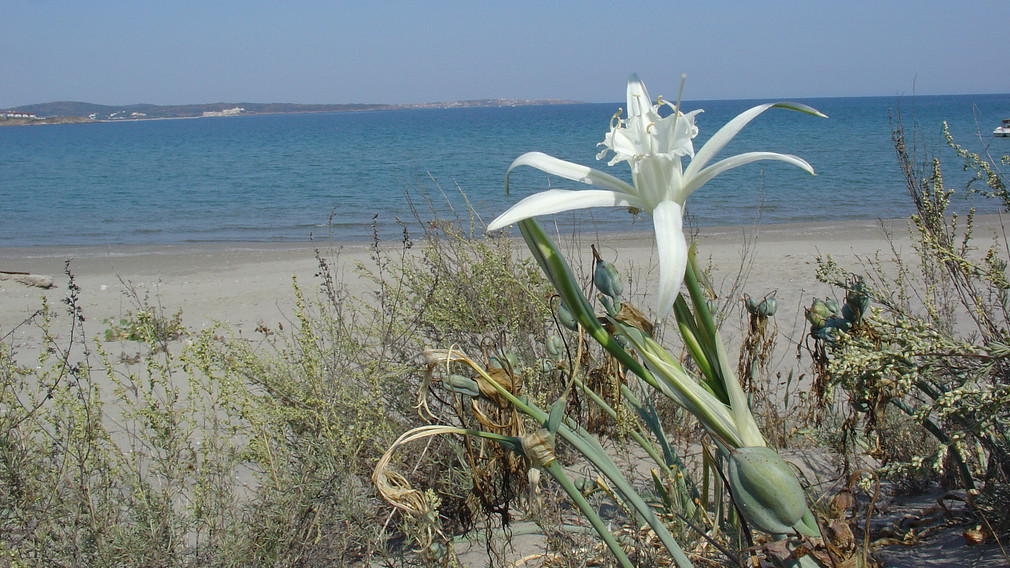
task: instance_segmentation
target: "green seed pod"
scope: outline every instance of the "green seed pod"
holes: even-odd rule
[[[769,317],[774,315],[777,310],[777,300],[773,295],[765,299],[758,304],[757,311],[758,314]]]
[[[857,322],[869,307],[870,300],[864,279],[861,276],[848,291],[846,295],[846,303],[850,308],[854,317],[849,321]]]
[[[745,306],[748,312],[752,315],[757,315],[758,311],[758,304],[757,300],[751,297],[747,296],[745,299]]]
[[[596,263],[594,274],[594,283],[599,291],[615,300],[619,301],[623,290],[623,283],[617,270],[611,262],[601,260]]]
[[[831,298],[826,298],[823,302],[832,315],[839,313],[839,303],[835,299]]]
[[[557,314],[557,319],[562,326],[572,331],[578,331],[578,324],[574,316],[565,305],[563,301],[558,305]]]
[[[793,469],[773,450],[766,447],[743,447],[731,451],[728,461],[727,476],[734,500],[745,518],[752,526],[770,534],[790,534],[794,532],[794,527],[808,510],[805,495]]]
[[[827,317],[809,308],[805,309],[805,317],[811,324],[812,331],[823,328],[827,320]]]
[[[555,334],[551,334],[547,339],[546,346],[547,351],[555,361],[560,361],[565,355],[565,348],[564,343],[561,337]]]
[[[489,357],[489,367],[505,370],[513,370],[518,368],[518,360],[514,354],[510,352],[502,353]]]
[[[835,312],[831,310],[826,302],[816,297],[811,304],[810,311],[826,319],[835,315]]]
[[[474,380],[470,378],[455,374],[451,374],[448,379],[448,382],[451,390],[459,394],[473,398],[479,396],[480,394],[478,383]]]

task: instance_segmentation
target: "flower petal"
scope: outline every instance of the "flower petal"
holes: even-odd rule
[[[531,166],[548,174],[583,183],[593,185],[607,189],[632,195],[638,194],[634,187],[626,182],[611,175],[595,169],[556,158],[541,152],[528,152],[515,159],[506,172],[505,189],[507,195],[509,191],[509,176],[512,170],[520,166]]]
[[[655,229],[660,268],[658,300],[657,306],[660,319],[669,314],[682,284],[688,260],[688,249],[682,226],[683,209],[680,204],[674,201],[663,201],[652,212]]]
[[[685,198],[715,176],[725,171],[760,160],[770,160],[786,162],[798,166],[812,175],[816,175],[812,166],[807,162],[797,156],[772,152],[749,152],[726,158],[698,172],[692,177],[688,179],[685,171],[686,182],[682,191]]]
[[[779,102],[759,105],[741,113],[717,131],[697,153],[685,172],[685,177],[689,178],[695,175],[745,126],[752,120],[765,111],[771,108],[780,108],[802,112],[823,117],[827,116],[809,106],[797,103]]]
[[[629,77],[627,88],[627,115],[629,119],[635,117],[645,115],[652,110],[653,104],[648,92],[644,84],[635,73]]]
[[[609,207],[616,206],[641,208],[642,204],[639,199],[635,196],[615,191],[586,189],[588,190],[549,190],[526,197],[514,205],[488,225],[487,231],[498,229],[527,218],[592,207]]]

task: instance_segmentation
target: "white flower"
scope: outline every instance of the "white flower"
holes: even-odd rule
[[[793,164],[814,175],[813,168],[805,161],[795,156],[771,152],[749,152],[726,158],[708,165],[714,156],[750,121],[769,108],[785,108],[819,116],[825,116],[811,107],[795,103],[771,103],[757,106],[740,114],[724,126],[695,154],[692,139],[699,133],[694,120],[700,109],[684,114],[675,106],[661,99],[653,103],[643,83],[633,74],[627,86],[627,119],[615,115],[597,158],[602,160],[609,151],[614,154],[608,165],[626,161],[631,165],[633,185],[601,171],[569,162],[538,152],[524,153],[512,163],[506,175],[506,193],[509,174],[518,166],[531,166],[552,175],[595,186],[602,189],[567,190],[547,190],[522,199],[489,225],[487,230],[495,230],[527,218],[585,208],[602,206],[632,208],[648,213],[653,218],[660,264],[658,310],[661,318],[669,313],[683,280],[687,261],[687,245],[682,226],[683,210],[686,200],[694,191],[721,172],[759,160],[777,160]],[[660,114],[662,105],[674,110],[666,117]],[[692,158],[684,170],[680,159],[686,155]]]

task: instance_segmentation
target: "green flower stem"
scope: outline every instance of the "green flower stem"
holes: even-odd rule
[[[696,270],[693,260],[694,255],[688,255],[693,261],[688,263],[685,275],[685,283],[691,298],[697,323],[703,331],[700,338],[706,357],[705,363],[715,371],[714,375],[718,381],[718,385],[725,394],[723,402],[729,404],[740,440],[743,446],[765,446],[766,442],[757,425],[749,406],[749,402],[729,361],[722,339],[709,310],[704,293],[697,277]],[[695,357],[695,361],[701,366],[702,362]]]
[[[718,364],[723,370],[723,375],[726,379],[725,385],[730,401],[730,405],[737,431],[744,446],[767,446],[766,442],[751,411],[748,398],[731,367],[720,334],[716,331],[714,337]]]
[[[741,439],[730,409],[703,386],[692,380],[680,365],[669,362],[669,355],[660,345],[637,329],[624,327],[620,328],[624,337],[633,344],[641,356],[648,361],[651,367],[667,387],[663,392],[682,406],[697,419],[716,440],[728,447],[740,447],[744,445]]]
[[[674,307],[677,320],[686,343],[691,340],[696,346],[688,345],[692,357],[706,378],[708,387],[719,400],[728,405],[729,401],[724,370],[719,368],[713,336],[716,330],[701,287],[696,275],[693,263],[689,262],[685,274],[685,283],[694,308],[693,314],[682,295],[678,297]],[[685,327],[690,333],[684,332]]]
[[[584,495],[578,490],[567,476],[556,460],[547,465],[542,469],[555,479],[584,516],[590,523],[603,540],[620,565],[627,568],[633,568],[633,565],[614,535],[610,533],[597,512],[586,499]]]
[[[603,328],[588,301],[579,288],[563,256],[552,241],[534,219],[526,219],[518,223],[521,232],[531,252],[573,315],[592,337],[622,364],[662,394],[682,404],[706,426],[713,435],[734,447],[739,446],[739,438],[730,419],[721,415],[720,402],[690,378],[662,347],[636,329],[618,325],[624,335],[635,342],[641,355],[655,364],[657,358],[665,372],[658,373],[660,380],[626,351],[622,345]]]
[[[625,500],[653,530],[670,554],[679,568],[693,568],[692,564],[663,522],[627,480],[596,439],[573,421],[566,419],[559,425],[557,434],[570,444],[591,463],[612,485]],[[507,400],[518,410],[543,426],[547,424],[550,418],[549,414],[527,400],[518,398],[489,376],[486,371],[478,367],[470,367],[480,374]]]
[[[682,296],[678,296],[674,306],[674,311],[680,333],[684,343],[705,379],[701,384],[724,403],[728,404],[728,399],[720,387],[720,383],[696,334],[697,327],[693,325],[692,317]]]
[[[623,365],[658,390],[664,390],[648,370],[625,350],[604,328],[596,317],[593,309],[575,282],[571,270],[553,242],[534,219],[526,219],[517,224],[531,252],[546,275],[551,282],[569,310],[590,336],[594,339]]]
[[[693,261],[687,264],[687,268],[685,272],[685,284],[687,288],[694,307],[695,316],[700,326],[705,332],[704,337],[710,341],[708,347],[714,347],[710,342],[714,338],[717,331],[717,327],[711,315],[701,286],[697,277],[695,265]]]
[[[582,390],[584,394],[611,418],[616,420],[618,417],[617,412],[596,393],[587,387],[581,379],[573,377],[573,382]],[[631,436],[653,460],[658,465],[664,468],[668,468],[670,464],[667,463],[654,447],[636,428],[630,431]],[[622,394],[641,416],[643,411],[641,404],[638,400],[624,384],[621,388]]]
[[[636,429],[630,430],[630,435],[663,471],[669,473],[672,468],[676,468],[683,472],[687,470],[669,443],[651,404],[647,408],[627,386],[622,384],[621,391],[624,398],[642,419],[653,433],[663,452],[663,456],[657,451],[655,445],[648,440]],[[617,420],[617,412],[593,391],[585,387],[584,383],[578,378],[572,379],[597,406],[613,419]],[[683,484],[683,489],[688,495],[685,508],[689,518],[695,514],[695,507],[692,498],[699,496],[697,490],[693,484],[688,481],[673,479],[677,482]]]

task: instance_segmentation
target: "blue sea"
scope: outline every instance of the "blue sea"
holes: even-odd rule
[[[295,115],[270,115],[0,128],[0,247],[230,242],[358,241],[400,239],[405,229],[414,236],[434,217],[467,219],[468,204],[485,223],[520,198],[542,189],[580,187],[527,167],[514,172],[510,195],[504,194],[504,175],[513,158],[533,149],[629,178],[626,163],[610,167],[594,157],[619,103],[490,108],[462,108]],[[941,136],[941,121],[948,121],[956,139],[971,149],[1001,155],[1010,153],[1010,138],[992,138],[992,129],[1010,115],[1010,95],[800,99],[830,116],[829,120],[773,108],[748,125],[723,152],[724,156],[756,149],[797,154],[810,162],[818,173],[815,177],[780,162],[758,162],[718,176],[693,195],[687,204],[691,223],[704,226],[906,217],[911,211],[891,141],[892,126],[899,110],[922,159],[935,154],[944,161],[947,185],[961,189],[967,179]],[[702,107],[696,149],[731,117],[761,101],[728,100],[683,103],[685,111]],[[601,231],[623,231],[648,226],[621,211],[594,210],[557,216],[560,224],[592,224]],[[994,213],[998,203],[976,198],[957,205]]]

